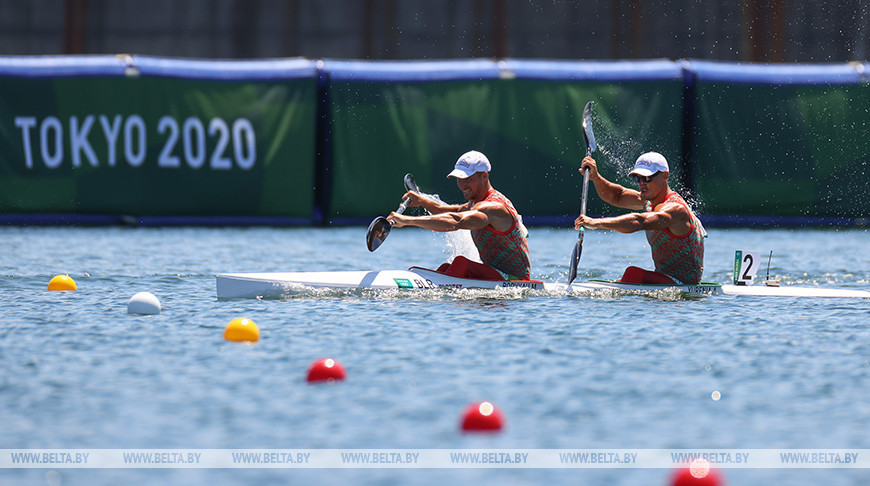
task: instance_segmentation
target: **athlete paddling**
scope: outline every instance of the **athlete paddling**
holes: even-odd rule
[[[593,183],[600,198],[613,206],[640,211],[615,217],[595,218],[581,215],[575,221],[575,229],[582,227],[593,229],[598,228],[627,233],[645,230],[651,249],[656,271],[651,271],[632,266],[628,267],[620,281],[630,283],[671,284],[696,284],[700,282],[703,270],[705,230],[684,199],[668,186],[669,168],[665,157],[655,152],[648,152],[639,157],[629,175],[638,183],[639,191],[627,188],[609,181],[599,174],[595,160],[590,157],[584,158],[580,170],[589,169],[589,178]]]
[[[470,231],[483,263],[475,262],[458,255],[451,264],[443,264],[439,271],[453,276],[494,280],[511,279],[527,280],[530,276],[530,263],[526,229],[522,223],[522,219],[509,199],[491,186],[489,176],[491,164],[485,155],[477,151],[469,151],[461,156],[448,176],[456,179],[457,185],[468,203],[455,205],[441,203],[409,190],[403,197],[410,199],[409,207],[421,206],[432,214],[423,216],[411,216],[392,212],[387,218],[393,227],[414,226],[435,231],[445,232],[466,229]]]

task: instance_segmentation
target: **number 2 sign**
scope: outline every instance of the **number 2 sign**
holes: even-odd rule
[[[737,250],[735,253],[733,285],[752,285],[754,278],[757,273],[760,266],[760,260],[758,251],[754,250]]]

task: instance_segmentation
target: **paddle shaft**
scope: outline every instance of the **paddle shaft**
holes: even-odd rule
[[[408,205],[410,202],[410,198],[405,198],[395,212],[398,214],[403,214],[406,209],[407,209]]]
[[[588,158],[597,147],[591,125],[591,113],[592,101],[589,101],[584,109],[582,124],[586,146],[586,155]],[[582,245],[585,232],[584,227],[581,226],[578,232],[578,238],[571,255],[568,283],[570,285],[576,277],[580,257],[582,253]],[[581,216],[585,216],[586,211],[588,191],[589,169],[583,171],[583,182],[581,202]]]
[[[588,190],[589,174],[589,170],[588,168],[583,171],[583,185],[582,189],[581,210],[581,215],[586,215],[587,203]],[[589,154],[587,150],[587,157]]]
[[[375,251],[385,240],[393,227],[392,222],[383,216],[379,216],[370,224],[366,234],[366,241],[369,251]],[[404,183],[407,190],[417,189],[414,180],[412,174],[408,173],[404,179]],[[411,197],[406,197],[400,204],[395,213],[400,214],[404,213],[411,201]]]
[[[581,201],[581,210],[580,215],[585,216],[586,215],[587,203],[588,190],[589,174],[589,168],[583,170],[583,181]],[[584,228],[582,226],[579,233],[578,238],[582,241],[584,232]],[[587,150],[586,155],[587,157],[591,155],[590,147],[587,144]]]
[[[412,174],[408,172],[405,176],[403,180],[405,188],[410,191],[419,192],[419,191],[415,182]],[[395,212],[401,215],[405,211],[410,203],[410,197],[403,199],[403,200],[399,207]]]

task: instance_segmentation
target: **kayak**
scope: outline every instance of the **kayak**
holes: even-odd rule
[[[311,289],[354,289],[361,288],[381,290],[472,289],[522,289],[578,293],[586,293],[598,290],[618,290],[632,292],[657,290],[668,286],[630,284],[600,280],[571,284],[550,283],[538,280],[488,280],[456,277],[419,267],[412,267],[408,270],[307,272],[243,273],[229,273],[217,275],[217,297],[223,299],[240,298],[279,297],[303,293]],[[694,294],[708,294],[721,293],[721,284],[704,284],[676,287],[681,291]]]
[[[635,284],[604,280],[593,280],[569,284],[529,280],[487,280],[455,277],[420,267],[412,267],[407,270],[300,272],[227,273],[217,274],[217,298],[222,299],[253,298],[277,298],[308,293],[316,289],[333,289],[337,290],[360,289],[390,290],[477,289],[525,289],[550,293],[587,294],[598,292],[644,293],[672,289],[682,293],[694,295],[774,296],[781,297],[847,297],[870,298],[870,292],[858,290],[788,286],[780,287],[733,285],[703,282],[695,285],[667,285]]]

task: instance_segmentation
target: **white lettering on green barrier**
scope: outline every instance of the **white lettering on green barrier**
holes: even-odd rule
[[[74,169],[86,164],[92,167],[116,167],[119,144],[123,147],[123,160],[131,167],[141,167],[147,159],[148,130],[144,119],[138,115],[122,116],[88,115],[84,117],[70,116],[66,124],[54,115],[40,119],[36,117],[20,116],[14,118],[15,126],[21,130],[22,147],[26,169],[34,169],[40,161],[45,168],[58,169],[68,159]],[[168,115],[160,118],[155,129],[163,137],[156,167],[171,169],[186,167],[193,169],[230,170],[236,167],[242,170],[251,170],[257,163],[256,135],[253,124],[245,118],[239,118],[230,123],[221,118],[211,118],[207,125],[198,117],[188,117],[181,122]],[[106,154],[98,154],[92,144],[92,138],[102,135],[107,148]],[[64,144],[65,135],[69,142],[68,146]]]

